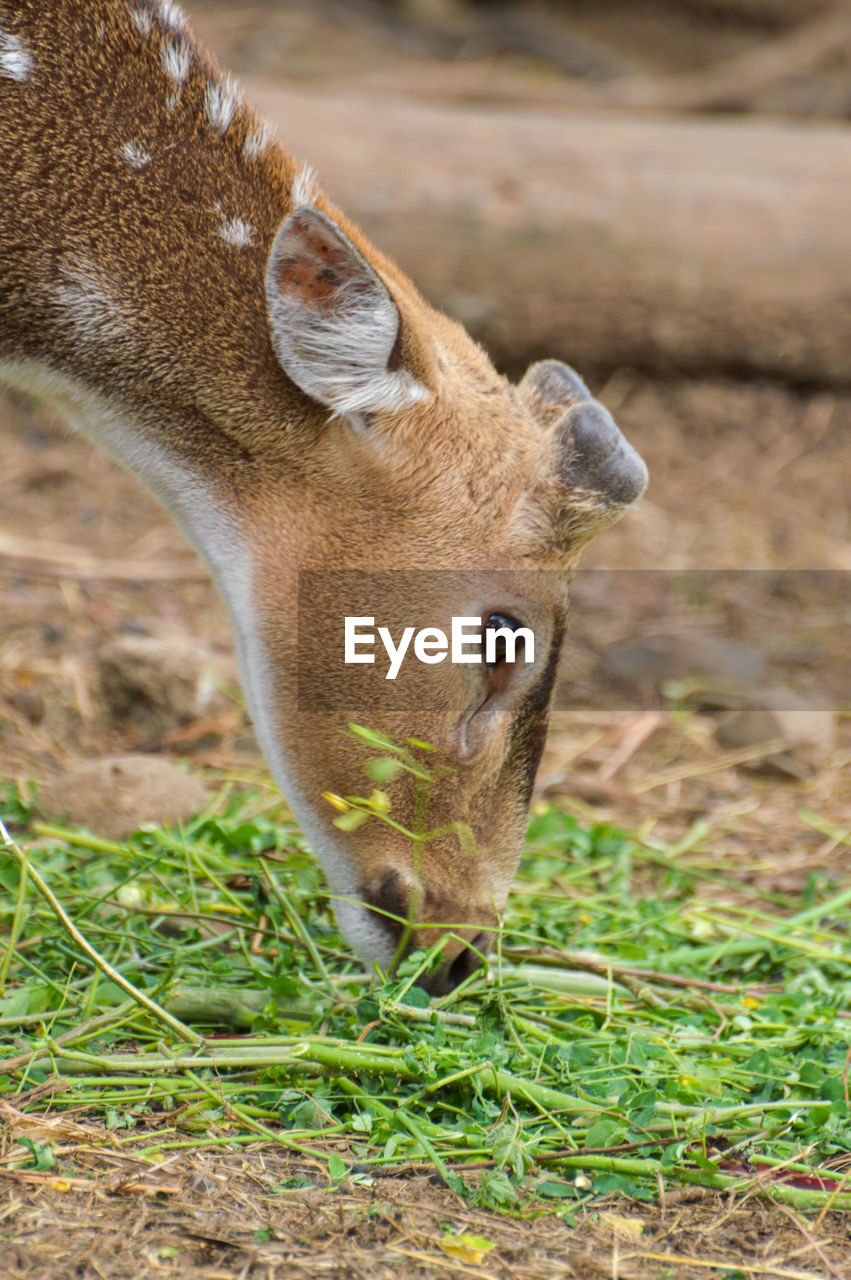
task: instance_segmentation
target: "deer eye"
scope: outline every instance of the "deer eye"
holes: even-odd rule
[[[523,624],[516,619],[508,615],[494,613],[489,616],[485,624],[483,638],[486,665],[489,673],[494,673],[506,663],[507,647],[506,632],[513,632],[521,628]]]

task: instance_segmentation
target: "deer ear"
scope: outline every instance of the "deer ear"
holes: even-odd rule
[[[273,347],[286,374],[306,393],[339,415],[398,410],[424,398],[430,393],[405,368],[389,368],[400,330],[400,313],[385,284],[336,223],[312,206],[303,206],[291,214],[282,224],[273,243],[266,273],[266,297]]]

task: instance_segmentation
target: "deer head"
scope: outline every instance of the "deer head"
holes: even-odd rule
[[[386,966],[404,932],[411,946],[428,945],[448,929],[437,986],[458,981],[486,950],[518,863],[533,780],[542,749],[565,627],[570,569],[584,541],[620,516],[645,488],[646,467],[572,369],[554,360],[533,365],[517,388],[507,384],[461,328],[431,311],[394,272],[373,264],[327,209],[307,206],[293,210],[274,238],[265,275],[271,341],[284,371],[305,394],[311,441],[285,482],[289,492],[251,517],[262,534],[255,568],[261,628],[276,676],[266,704],[274,736],[289,766],[288,791],[339,895],[335,909],[343,930],[361,954]],[[438,834],[418,847],[380,820],[343,834],[321,792],[362,794],[364,753],[343,730],[353,718],[400,741],[416,737],[437,749],[421,760],[442,766],[431,787],[427,827]],[[452,618],[480,619],[482,631],[525,627],[535,634],[534,661],[507,662],[499,649],[493,662],[451,662],[451,656],[401,662],[389,688],[386,663],[345,664],[343,640],[345,617],[374,618],[393,638],[428,627],[450,632]],[[390,791],[393,818],[408,829],[413,821],[415,782],[404,770]]]

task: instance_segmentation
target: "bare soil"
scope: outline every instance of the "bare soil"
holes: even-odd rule
[[[803,887],[814,870],[841,881],[851,873],[851,728],[847,646],[851,571],[851,397],[833,388],[806,390],[708,376],[698,381],[660,381],[613,361],[594,386],[649,462],[653,486],[639,510],[590,548],[585,565],[600,570],[577,581],[573,635],[538,791],[579,811],[674,840],[705,819],[708,853],[749,891]],[[529,1277],[683,1278],[712,1275],[841,1277],[851,1273],[851,1229],[837,1214],[806,1220],[788,1210],[696,1191],[669,1192],[654,1207],[618,1200],[573,1222],[551,1214],[524,1222],[471,1209],[419,1168],[358,1185],[329,1186],[325,1170],[270,1145],[178,1151],[156,1166],[139,1155],[145,1137],[128,1144],[84,1116],[22,1116],[26,1095],[0,1105],[0,1274],[30,1278],[247,1277]],[[238,780],[266,778],[236,687],[227,615],[198,560],[147,493],[44,409],[10,396],[0,400],[0,776],[26,783],[60,774],[79,761],[137,752],[185,759],[201,777],[213,769]],[[392,23],[379,5],[316,8],[206,5],[197,26],[240,71],[376,81],[389,74],[413,84],[437,83],[448,100],[464,88],[458,57],[438,42],[440,31],[479,30],[488,7],[423,2],[396,6]],[[661,634],[674,639],[675,655],[706,635],[734,642],[760,665],[759,683],[791,685],[832,717],[834,739],[790,774],[775,770],[758,753],[726,748],[715,735],[722,712],[705,696],[689,717],[674,715],[647,664],[626,684],[607,659],[616,645]],[[657,19],[662,6],[622,5],[625,25],[601,25],[599,5],[572,4],[582,52],[611,66],[631,59],[643,76],[674,75],[746,52],[807,16],[810,5],[703,5],[666,6],[668,28]],[[189,635],[205,653],[205,699],[188,679],[170,717],[141,690],[125,689],[104,657],[128,639],[152,637],[166,645]],[[517,100],[540,54],[502,52],[491,23],[489,52],[461,60],[472,92],[499,72]],[[46,1173],[13,1168],[16,1136],[43,1136],[51,1124],[61,1166]],[[809,93],[840,116],[843,52],[808,71]],[[487,1237],[495,1247],[478,1261],[444,1250],[450,1231]],[[754,93],[751,110],[795,89],[781,76]],[[730,571],[702,595],[694,585],[719,568]],[[673,38],[685,9],[693,15],[687,40]],[[685,573],[691,589],[672,588],[674,570]],[[730,684],[725,671],[697,682]],[[707,21],[707,10],[728,15],[722,23]],[[825,570],[819,580],[789,570]]]
[[[228,1280],[232,1277],[347,1280],[453,1280],[457,1276],[533,1280],[645,1280],[648,1276],[691,1280],[737,1266],[749,1277],[814,1278],[847,1275],[851,1230],[847,1217],[828,1213],[815,1225],[788,1209],[769,1208],[754,1200],[732,1200],[694,1188],[666,1192],[658,1207],[618,1200],[597,1213],[565,1218],[553,1213],[517,1221],[472,1208],[418,1166],[373,1180],[370,1185],[330,1185],[325,1168],[266,1143],[242,1151],[214,1148],[178,1152],[157,1165],[134,1154],[154,1134],[140,1133],[132,1144],[120,1143],[99,1127],[66,1117],[42,1123],[11,1117],[10,1131],[43,1139],[50,1136],[62,1154],[61,1167],[46,1173],[6,1173],[0,1153],[0,1194],[6,1200],[0,1254],[2,1274],[34,1280],[137,1280],[165,1276]],[[481,1256],[452,1237],[475,1236],[491,1245]]]

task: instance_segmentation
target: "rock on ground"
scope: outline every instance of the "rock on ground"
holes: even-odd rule
[[[190,819],[204,807],[208,795],[202,783],[168,761],[155,757],[130,755],[87,762],[41,785],[38,794],[38,806],[43,815],[53,822],[64,819],[109,839],[124,839],[145,824],[170,825]]]

